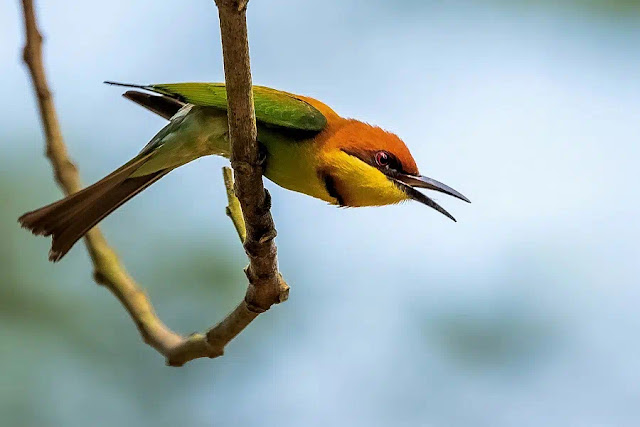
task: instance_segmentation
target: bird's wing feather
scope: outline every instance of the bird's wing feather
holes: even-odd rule
[[[173,98],[163,95],[154,95],[138,91],[130,90],[123,94],[124,97],[142,106],[168,120],[176,114],[181,108],[185,106],[185,103]]]
[[[307,102],[292,94],[261,86],[254,86],[253,91],[256,119],[263,123],[298,130],[320,132],[326,125],[327,119],[320,111]],[[227,97],[225,85],[221,83],[173,83],[171,84],[155,84],[142,87],[145,89],[195,105],[215,107],[227,110]]]

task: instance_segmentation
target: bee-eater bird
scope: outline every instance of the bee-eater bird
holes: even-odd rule
[[[449,213],[416,188],[435,190],[469,202],[462,194],[435,180],[420,175],[415,162],[406,145],[396,135],[360,121],[341,117],[325,104],[315,99],[255,85],[253,90],[257,131],[265,177],[284,188],[309,195],[335,205],[349,207],[388,205],[412,199],[431,207],[455,221]],[[137,156],[96,183],[61,200],[20,216],[19,223],[36,234],[53,237],[49,260],[59,261],[83,235],[118,207],[174,169],[202,156],[211,155],[230,156],[225,84],[216,83],[190,83],[139,85],[105,82],[110,84],[137,89],[127,91],[123,96],[169,120],[169,124],[158,132]]]

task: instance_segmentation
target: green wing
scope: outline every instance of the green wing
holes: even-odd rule
[[[261,122],[282,127],[310,131],[321,131],[326,125],[326,118],[321,112],[307,102],[292,94],[261,86],[254,86],[253,91],[256,119]],[[195,105],[216,107],[227,110],[227,97],[225,85],[221,83],[174,83],[172,84],[157,84],[144,86],[145,89],[181,100]]]

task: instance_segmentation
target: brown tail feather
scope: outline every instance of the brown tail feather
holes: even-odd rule
[[[170,170],[165,170],[139,177],[128,178],[144,159],[136,159],[94,184],[59,201],[23,215],[19,219],[20,224],[35,234],[48,236],[52,235],[53,239],[49,259],[55,262],[61,259],[79,239],[104,218],[117,208],[166,174]]]
[[[148,155],[139,158],[135,158],[92,185],[83,189],[60,200],[38,209],[24,214],[18,219],[22,226],[31,230],[34,234],[47,236],[51,234],[48,230],[48,223],[59,223],[67,216],[71,213],[69,209],[69,205],[78,205],[82,202],[89,202],[90,200],[99,196],[109,189],[114,187],[122,182],[127,178],[143,163],[148,159]]]
[[[98,223],[116,209],[169,172],[161,171],[150,175],[127,179],[117,186],[109,190],[87,205],[76,208],[71,221],[64,221],[53,233],[52,247],[49,253],[49,260],[57,262],[67,253],[76,242]]]

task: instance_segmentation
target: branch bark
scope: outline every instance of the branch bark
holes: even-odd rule
[[[229,130],[231,145],[231,164],[235,172],[236,184],[235,188],[242,210],[246,224],[246,238],[243,246],[251,264],[244,270],[250,283],[245,298],[250,310],[260,313],[268,310],[271,305],[284,301],[288,298],[289,288],[278,271],[276,247],[274,241],[276,234],[275,226],[270,212],[271,200],[269,193],[264,189],[262,176],[264,161],[261,157],[258,143],[253,98],[246,19],[246,7],[249,0],[215,0],[219,13],[224,62],[225,79],[227,92]]]
[[[121,302],[136,325],[144,341],[163,355],[170,366],[180,366],[193,359],[204,357],[214,358],[223,355],[225,346],[247,326],[262,311],[270,307],[263,295],[272,296],[262,289],[272,291],[277,283],[278,293],[272,303],[285,299],[288,288],[277,271],[275,246],[272,241],[275,233],[268,207],[269,195],[263,190],[261,175],[256,179],[255,173],[262,171],[257,162],[257,148],[252,99],[242,99],[246,88],[240,84],[240,90],[235,89],[236,81],[228,81],[231,99],[230,127],[234,144],[236,166],[242,181],[238,186],[243,199],[239,202],[234,191],[233,177],[230,171],[224,173],[229,203],[227,210],[240,237],[244,241],[244,221],[238,206],[247,209],[247,237],[245,247],[252,263],[246,270],[250,283],[245,299],[222,321],[203,334],[199,333],[184,337],[174,332],[159,319],[145,293],[127,272],[115,253],[97,227],[86,234],[85,243],[93,264],[95,281],[104,286]],[[37,25],[33,0],[22,0],[26,40],[22,57],[29,70],[39,108],[40,116],[45,136],[46,152],[52,166],[56,182],[67,195],[80,190],[82,186],[76,166],[69,158],[46,77],[42,54],[42,37]],[[244,7],[235,10],[243,16],[241,20],[224,20],[226,26],[222,33],[244,34],[245,53],[242,52],[242,43],[231,42],[231,50],[247,60],[244,64],[248,73],[248,48],[244,15]],[[225,52],[225,65],[234,66],[235,58],[228,59]],[[223,8],[225,12],[225,17],[233,15],[227,8]],[[237,25],[244,25],[244,31],[237,29]],[[247,116],[253,125],[246,126]],[[256,189],[252,188],[253,184],[260,186]]]

